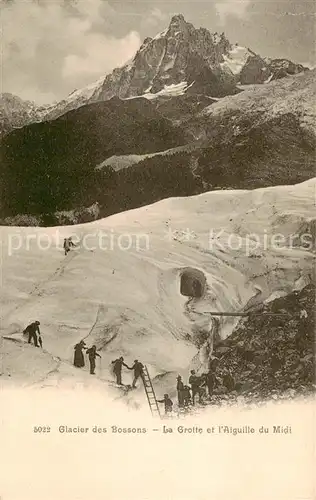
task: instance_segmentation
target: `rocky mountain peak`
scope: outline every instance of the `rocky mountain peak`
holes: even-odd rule
[[[184,24],[188,24],[185,20],[184,16],[180,13],[172,16],[170,24],[177,24],[175,23]]]
[[[178,30],[186,32],[187,30],[191,28],[195,29],[194,28],[192,24],[187,22],[182,14],[177,14],[172,17],[169,26],[168,31],[170,32]]]
[[[182,14],[177,14],[172,17],[168,27],[153,38],[147,37],[142,44],[131,63],[115,70],[105,78],[104,83],[96,92],[93,97],[94,100],[106,100],[116,95],[122,98],[126,98],[150,94],[155,94],[167,88],[178,85],[190,87],[198,80],[197,89],[192,88],[191,92],[202,91],[210,95],[225,95],[235,93],[235,83],[233,75],[227,68],[223,71],[220,65],[224,62],[224,55],[228,53],[231,46],[225,35],[211,34],[206,28],[195,28],[191,23],[187,22]]]
[[[284,59],[269,60],[238,44],[232,45],[224,33],[212,33],[207,29],[202,27],[196,28],[180,14],[175,14],[165,30],[153,37],[146,37],[135,56],[123,66],[115,69],[109,74],[84,88],[75,91],[58,103],[39,108],[32,103],[24,102],[6,93],[0,97],[0,130],[5,132],[21,124],[44,119],[51,120],[71,110],[93,102],[106,101],[115,96],[121,99],[126,99],[142,96],[152,99],[158,96],[203,95],[207,100],[211,97],[219,98],[240,92],[236,85],[260,84],[308,70],[303,66]]]

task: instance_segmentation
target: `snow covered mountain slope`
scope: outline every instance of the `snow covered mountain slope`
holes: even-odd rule
[[[81,89],[76,89],[71,93],[64,99],[60,101],[55,105],[51,107],[47,112],[45,116],[45,120],[51,120],[60,116],[72,110],[89,103],[91,98],[96,91],[103,85],[104,77],[100,78],[100,79]]]
[[[315,175],[315,70],[260,86],[252,87],[237,95],[222,98],[217,103],[197,96],[158,97],[154,99],[136,98],[122,100],[116,97],[106,101],[83,106],[53,121],[24,127],[9,134],[1,140],[1,172],[0,220],[3,225],[20,225],[25,218],[36,217],[39,225],[58,225],[70,223],[56,213],[76,210],[75,223],[92,221],[84,215],[87,208],[98,202],[100,209],[99,218],[149,204],[171,196],[186,196],[221,188],[246,189],[303,182]]]
[[[301,72],[307,69],[302,66],[283,59],[273,60],[264,59],[249,49],[236,44],[232,45],[224,34],[210,33],[206,28],[196,28],[180,14],[172,17],[170,24],[165,30],[153,38],[146,38],[134,58],[121,68],[117,68],[110,74],[106,76],[101,86],[99,81],[91,98],[95,100],[102,100],[117,96],[121,98],[133,97],[142,95],[152,99],[156,96],[177,96],[185,94],[201,94],[216,97],[221,97],[237,93],[236,84],[242,79],[241,83],[264,83],[268,78],[274,79]]]
[[[227,53],[223,55],[224,62],[220,64],[223,68],[227,68],[235,75],[239,76],[240,73],[250,57],[255,55],[248,49],[244,47],[238,45],[234,45]]]
[[[159,397],[167,388],[173,396],[175,376],[179,373],[186,377],[190,367],[204,367],[212,348],[212,336],[215,326],[209,313],[213,311],[241,311],[246,307],[304,286],[311,280],[313,255],[309,247],[309,235],[315,231],[314,207],[315,183],[315,178],[299,185],[268,188],[251,191],[219,191],[186,198],[171,198],[152,205],[120,214],[86,225],[56,228],[1,228],[2,256],[1,335],[5,337],[1,342],[1,382],[3,386],[23,383],[38,387],[55,386],[70,387],[102,383],[106,386],[111,378],[110,363],[117,355],[123,355],[129,363],[138,358],[147,365],[155,383]],[[93,381],[81,371],[72,367],[73,345],[83,337],[89,345],[95,343],[102,356],[97,375],[102,380]],[[21,343],[21,331],[26,324],[35,319],[41,320],[45,353]],[[180,294],[181,282],[188,285],[193,276],[201,282],[202,296],[194,298]],[[64,258],[61,239],[73,233],[81,242],[80,246]],[[236,317],[222,320],[219,332],[222,339],[230,334],[236,323]],[[125,398],[133,404],[144,402],[142,393],[137,391]],[[107,392],[109,398],[123,394],[111,386]],[[125,383],[130,382],[130,373],[124,373]],[[280,234],[278,245],[271,237]]]
[[[59,102],[39,108],[33,103],[25,102],[13,95],[2,110],[0,101],[0,125],[4,133],[31,122],[54,119],[71,110],[93,102],[102,101],[117,97],[124,99],[140,96],[145,96],[149,99],[168,97],[172,100],[184,95],[200,95],[218,98],[240,92],[235,84],[258,84],[302,72],[308,69],[285,59],[267,59],[238,44],[232,45],[224,34],[212,33],[204,28],[196,28],[184,19],[183,15],[179,14],[173,16],[168,27],[153,38],[146,38],[134,57],[121,67],[114,69],[110,74],[102,76],[99,80],[81,89],[77,89]]]
[[[316,96],[316,70],[312,70],[280,81],[272,81],[268,85],[252,87],[231,98],[227,97],[202,110],[201,115],[212,117],[225,116],[239,113],[242,120],[246,121],[247,117],[252,117],[253,124],[257,122],[256,117],[263,121],[290,113],[298,117],[302,127],[307,129],[311,132],[315,132],[316,109],[314,104]]]
[[[223,60],[223,54],[229,50],[230,44],[224,34],[220,36],[212,34],[207,30],[203,28],[196,29],[191,23],[186,22],[182,15],[174,15],[167,29],[153,38],[147,38],[143,43],[131,63],[115,70],[105,78],[102,89],[97,91],[93,97],[98,100],[108,99],[114,95],[124,98],[149,93],[154,94],[161,91],[165,88],[176,89],[195,83],[201,76],[207,70],[209,78],[208,82],[210,93],[220,92],[224,95],[234,93],[234,79],[232,74],[225,73],[225,78],[221,78],[221,69],[220,64]]]
[[[0,137],[15,128],[18,128],[37,121],[41,121],[46,115],[53,105],[45,106],[38,106],[33,102],[23,100],[17,96],[9,93],[2,93],[0,96]]]
[[[189,150],[190,146],[186,145],[187,146],[180,146],[159,152],[150,154],[136,155],[137,154],[125,155],[114,155],[109,158],[96,167],[96,170],[100,170],[105,167],[110,166],[114,171],[118,171],[125,168],[135,165],[145,160],[145,159],[152,158],[156,156],[172,155],[180,152]]]

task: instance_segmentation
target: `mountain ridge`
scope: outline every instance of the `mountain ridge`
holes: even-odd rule
[[[187,196],[217,189],[251,189],[268,186],[298,183],[315,176],[315,88],[313,71],[267,84],[218,101],[202,110],[194,103],[188,112],[189,118],[182,120],[181,126],[176,125],[157,110],[154,99],[150,101],[142,97],[128,100],[113,99],[84,106],[70,112],[53,121],[35,124],[13,131],[1,140],[1,174],[0,178],[1,196],[0,223],[4,225],[52,225],[80,223],[146,205],[172,196]],[[166,133],[165,138],[160,137],[163,129]],[[98,202],[98,210],[91,209]]]
[[[93,102],[107,100],[116,96],[123,99],[140,96],[151,98],[168,91],[169,87],[184,84],[183,92],[192,95],[203,94],[212,97],[222,97],[235,94],[241,91],[236,84],[264,84],[265,82],[281,78],[308,70],[303,65],[294,63],[286,59],[273,59],[263,58],[248,48],[242,47],[237,44],[232,45],[224,33],[212,33],[204,27],[197,28],[185,20],[181,13],[172,17],[169,26],[155,37],[147,37],[133,58],[124,65],[83,88],[72,91],[67,97],[56,103],[41,106],[25,101],[17,103],[17,97],[12,95],[10,99],[3,94],[0,95],[0,133],[4,134],[17,127],[34,122],[52,120],[71,110]]]

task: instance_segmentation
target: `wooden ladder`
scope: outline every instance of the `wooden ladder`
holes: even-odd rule
[[[147,366],[144,366],[143,373],[143,378],[142,376],[145,391],[150,409],[153,416],[161,418],[160,410],[158,404],[152,383],[151,378],[150,378]]]

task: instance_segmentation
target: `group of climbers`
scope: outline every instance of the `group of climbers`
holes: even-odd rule
[[[182,377],[178,374],[176,389],[177,389],[178,405],[179,409],[184,409],[190,406],[195,406],[195,401],[197,396],[199,404],[203,404],[206,398],[211,399],[217,386],[222,384],[226,389],[228,393],[235,389],[235,381],[231,374],[228,370],[219,370],[216,364],[217,360],[214,360],[210,365],[209,371],[200,375],[197,375],[195,370],[191,370],[188,385],[184,384]],[[172,412],[173,407],[173,403],[168,394],[165,394],[163,400],[157,400],[158,403],[164,403],[166,415]]]
[[[203,404],[206,397],[211,398],[216,387],[221,384],[226,388],[228,392],[233,391],[235,384],[235,382],[231,374],[228,370],[223,371],[218,369],[216,362],[210,363],[209,371],[199,375],[196,374],[195,370],[191,370],[189,380],[190,387],[183,384],[181,377],[178,375],[177,384],[177,390],[179,407],[184,407],[191,403],[194,407],[196,395],[200,404]]]
[[[180,375],[177,378],[177,386],[178,404],[179,408],[187,408],[190,404],[195,405],[196,396],[201,404],[209,391],[207,396],[211,397],[217,381],[214,367],[207,372],[199,376],[192,369],[188,382],[188,386],[184,384]],[[73,363],[75,367],[80,368],[85,367],[84,350],[88,356],[90,367],[90,374],[95,376],[96,361],[96,357],[102,357],[97,352],[95,345],[87,349],[85,342],[82,340],[74,346],[74,359]],[[113,372],[116,378],[116,383],[122,386],[122,371],[123,367],[134,372],[132,387],[135,388],[137,380],[140,378],[144,381],[143,373],[144,365],[136,359],[131,367],[124,362],[124,358],[122,356],[112,361]],[[41,333],[39,328],[40,322],[36,321],[27,326],[23,332],[24,334],[28,334],[28,343],[34,342],[35,347],[43,347]],[[164,404],[166,414],[172,412],[173,407],[173,403],[168,394],[164,394],[164,398],[156,401]],[[64,238],[63,248],[66,256],[72,247],[76,246],[72,241],[72,237]],[[230,390],[232,390],[233,380],[230,374],[225,374],[223,378],[223,384]],[[196,289],[198,283],[194,283]]]
[[[96,347],[94,344],[91,348],[87,349],[84,341],[83,340],[74,346],[75,353],[74,356],[74,366],[80,368],[85,366],[83,351],[85,348],[87,356],[88,354],[90,365],[90,374],[95,375],[95,360],[97,356],[101,358],[101,357],[96,351]],[[37,319],[36,321],[31,323],[23,330],[23,334],[28,336],[28,343],[30,344],[32,339],[35,347],[43,347],[42,336],[39,327],[40,323]]]
[[[96,365],[95,361],[96,357],[102,357],[97,353],[95,344],[91,348],[87,348],[85,343],[82,339],[74,348],[74,361],[73,363],[75,367],[81,368],[85,366],[85,363],[83,351],[84,349],[89,358],[90,368],[90,374],[94,375]],[[33,340],[35,347],[43,347],[42,336],[39,328],[40,322],[37,320],[33,322],[26,327],[23,332],[24,335],[28,335],[28,344]]]
[[[96,359],[96,357],[102,357],[97,353],[96,348],[95,344],[91,348],[87,348],[85,343],[82,339],[78,344],[75,345],[74,350],[75,351],[74,356],[74,363],[73,363],[75,367],[81,368],[85,366],[85,362],[84,357],[83,350],[86,350],[86,354],[88,355],[89,359],[90,369],[90,373],[91,375],[95,375]]]
[[[137,380],[141,377],[143,380],[143,373],[144,365],[140,362],[138,360],[134,360],[134,364],[130,367],[124,362],[124,358],[120,357],[112,361],[113,369],[113,373],[115,374],[116,378],[116,383],[119,385],[123,385],[122,382],[122,370],[123,366],[130,370],[133,370],[134,374],[133,382],[132,383],[132,387],[135,388]]]
[[[195,404],[196,397],[198,397],[198,402],[202,404],[207,396],[211,398],[216,387],[219,383],[218,373],[216,373],[217,368],[217,364],[214,362],[210,364],[210,368],[208,372],[201,375],[197,375],[195,370],[191,369],[188,385],[184,384],[181,375],[178,375],[176,388],[178,399],[178,407],[183,409]],[[96,361],[96,357],[102,357],[97,352],[95,345],[87,349],[85,342],[82,340],[74,346],[74,359],[73,363],[75,367],[81,368],[85,366],[84,349],[88,355],[90,367],[90,374],[95,376]],[[112,361],[113,372],[116,378],[116,383],[123,386],[122,379],[122,371],[123,367],[133,371],[133,378],[132,387],[136,388],[136,382],[140,377],[143,381],[143,375],[144,365],[136,359],[132,366],[128,366],[125,362],[122,356]],[[27,326],[22,334],[28,334],[28,344],[33,340],[35,347],[43,347],[41,333],[39,328],[40,322],[36,321]],[[228,370],[220,371],[221,385],[225,386],[228,392],[233,391],[235,384],[234,379]],[[156,402],[164,404],[166,414],[172,412],[173,407],[173,403],[168,394],[164,394],[164,398]]]

